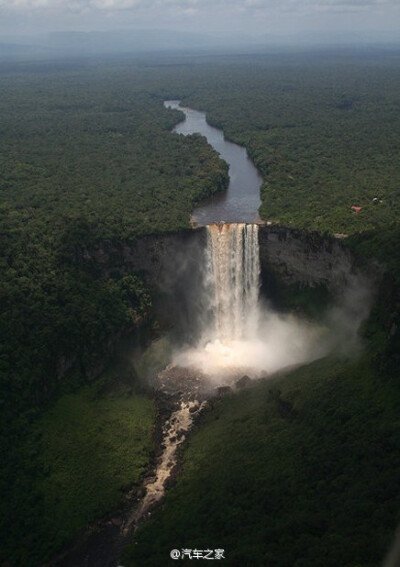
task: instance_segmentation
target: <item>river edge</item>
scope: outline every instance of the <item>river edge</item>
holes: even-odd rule
[[[123,490],[120,504],[107,514],[84,527],[71,542],[67,544],[61,551],[48,562],[44,563],[41,567],[75,567],[79,566],[94,567],[116,567],[125,547],[132,542],[136,530],[152,511],[155,507],[162,504],[163,498],[157,501],[155,505],[145,509],[132,523],[132,517],[137,513],[146,494],[146,488],[155,478],[158,464],[163,451],[163,428],[179,405],[179,398],[175,395],[168,395],[156,390],[151,397],[155,402],[157,409],[153,435],[154,445],[154,452],[147,471],[139,484],[132,485]],[[171,470],[165,486],[166,489],[170,488],[175,482],[180,469],[182,450],[176,452],[176,461]],[[193,422],[194,426],[198,419]]]
[[[248,154],[246,147],[226,138],[223,129],[214,126],[208,121],[206,112],[182,105],[182,100],[163,100],[164,108],[178,111],[185,116],[173,128],[171,132],[185,136],[196,134],[205,137],[208,143],[219,155],[229,167],[229,184],[226,191],[218,192],[209,197],[198,202],[191,214],[198,226],[204,226],[221,222],[230,223],[243,223],[252,224],[257,222],[259,217],[258,211],[261,205],[260,190],[264,182],[263,177]]]

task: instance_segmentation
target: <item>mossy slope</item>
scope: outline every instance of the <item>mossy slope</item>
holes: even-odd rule
[[[10,470],[3,471],[2,488],[2,517],[5,524],[1,530],[3,536],[0,559],[11,561],[8,565],[28,567],[39,566],[88,523],[109,511],[120,502],[123,488],[138,482],[148,465],[152,447],[152,425],[156,413],[152,402],[144,396],[131,392],[127,386],[116,385],[116,377],[111,373],[107,378],[74,393],[62,396],[52,408],[46,412],[34,423],[30,432],[11,453],[8,460],[9,468],[14,467],[18,470],[13,476]]]
[[[184,457],[183,472],[175,487],[168,495],[164,506],[138,534],[137,544],[131,547],[122,563],[127,567],[168,565],[170,548],[224,548],[227,559],[224,564],[238,566],[299,567],[371,567],[380,564],[400,515],[400,422],[398,415],[400,392],[397,385],[382,382],[374,376],[368,362],[349,363],[327,359],[304,367],[279,380],[262,382],[247,391],[223,400],[205,417],[201,427],[192,438]]]

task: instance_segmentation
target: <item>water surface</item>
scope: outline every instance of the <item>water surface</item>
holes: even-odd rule
[[[185,135],[198,133],[206,137],[208,141],[228,164],[230,180],[227,192],[222,192],[205,201],[193,211],[192,219],[196,224],[203,225],[223,222],[230,223],[253,223],[258,221],[258,209],[260,205],[260,189],[262,182],[262,177],[248,156],[246,149],[225,139],[222,131],[209,125],[206,121],[206,113],[180,106],[180,101],[165,101],[165,107],[181,110],[185,115],[185,119],[175,127],[174,132]]]

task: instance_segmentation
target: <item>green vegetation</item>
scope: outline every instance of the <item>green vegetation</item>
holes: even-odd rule
[[[134,362],[135,370],[141,383],[152,385],[156,376],[170,363],[173,355],[173,346],[168,337],[164,336],[152,342],[150,346]]]
[[[397,52],[381,54],[365,53],[356,54],[350,53],[285,56],[244,57],[239,61],[224,61],[224,66],[216,64],[208,70],[208,85],[202,85],[202,78],[183,90],[185,103],[206,110],[209,122],[223,129],[228,138],[245,146],[263,176],[261,217],[268,220],[279,220],[281,224],[336,233],[353,233],[397,223],[400,216],[400,158],[396,149],[400,143],[400,116],[398,110],[400,90],[400,66]],[[351,206],[362,206],[361,212],[352,211]]]
[[[327,359],[302,368],[278,380],[261,382],[251,389],[219,401],[205,416],[184,454],[183,470],[175,486],[168,494],[164,505],[139,532],[136,544],[129,548],[122,562],[127,567],[140,567],[173,564],[168,555],[171,548],[225,548],[226,564],[234,566],[309,567],[372,567],[379,564],[388,549],[400,512],[400,423],[398,415],[400,392],[397,384],[383,382],[373,373],[367,359],[356,363]]]
[[[96,64],[86,66],[58,65],[33,65],[24,73],[0,73],[2,93],[0,139],[0,186],[0,298],[0,404],[2,431],[0,446],[3,458],[0,472],[2,500],[0,560],[23,567],[40,564],[88,522],[119,503],[121,487],[138,481],[149,459],[151,429],[154,417],[151,403],[143,397],[120,391],[97,398],[96,385],[77,391],[113,353],[114,337],[140,326],[151,318],[152,299],[139,275],[85,261],[86,251],[98,244],[130,241],[141,236],[189,227],[189,214],[198,200],[227,185],[226,166],[200,136],[178,137],[169,132],[182,115],[163,109],[162,100],[146,91],[139,69],[98,68]],[[50,403],[62,395],[54,407]]]
[[[155,416],[154,404],[143,395],[136,392],[130,378],[123,377],[114,370],[104,375],[94,384],[83,388],[73,394],[65,394],[31,426],[17,445],[10,449],[0,477],[1,495],[1,527],[2,539],[0,562],[7,561],[6,565],[19,565],[25,567],[39,565],[48,559],[89,522],[103,515],[119,503],[122,489],[139,482],[148,465],[152,446],[152,426]]]
[[[320,361],[277,381],[261,383],[241,394],[221,400],[205,415],[184,456],[183,474],[152,522],[141,529],[137,545],[128,551],[125,566],[166,565],[171,547],[225,547],[229,565],[264,565],[280,567],[371,567],[379,564],[399,518],[400,474],[399,420],[400,308],[399,229],[400,197],[399,116],[400,70],[398,53],[366,54],[232,57],[114,62],[32,64],[10,72],[1,66],[0,183],[0,374],[0,407],[4,429],[0,444],[4,458],[0,471],[2,519],[0,561],[16,567],[40,565],[86,524],[119,503],[121,488],[138,481],[149,459],[154,406],[135,390],[136,377],[121,380],[113,376],[87,386],[97,364],[111,354],[113,338],[150,320],[152,299],[140,275],[87,261],[87,251],[100,245],[128,243],[141,236],[188,228],[189,215],[198,201],[227,186],[227,168],[200,136],[180,137],[169,132],[181,117],[180,112],[163,109],[163,99],[177,98],[206,112],[210,122],[224,129],[229,138],[246,146],[264,178],[261,213],[262,218],[317,231],[352,234],[346,241],[365,263],[377,258],[387,267],[373,310],[363,329],[369,355],[359,362]],[[316,316],[327,299],[323,290],[277,289],[277,302]],[[142,360],[157,369],[169,349],[169,344],[160,341]]]
[[[198,200],[226,186],[226,166],[200,136],[183,137],[171,134],[170,130],[181,117],[180,112],[164,110],[162,101],[145,91],[139,69],[89,68],[41,73],[0,75],[2,85],[0,155],[2,176],[0,181],[1,263],[0,289],[2,309],[0,322],[1,342],[0,360],[1,382],[0,406],[7,416],[24,405],[30,408],[55,395],[64,382],[63,361],[80,370],[82,379],[89,373],[94,361],[104,355],[104,346],[113,334],[132,327],[148,315],[151,301],[139,277],[120,273],[105,274],[84,259],[86,250],[100,242],[123,242],[142,235],[181,229],[189,226],[189,214]]]
[[[4,308],[0,326],[2,337],[1,367],[5,376],[0,400],[5,410],[25,399],[29,407],[56,393],[62,380],[55,380],[62,359],[73,360],[84,376],[110,336],[149,314],[150,301],[138,277],[131,281],[128,295],[122,273],[107,275],[82,260],[87,249],[102,242],[131,240],[140,235],[188,227],[189,214],[198,200],[226,185],[226,168],[201,137],[172,136],[169,129],[181,118],[179,112],[163,109],[164,98],[180,98],[195,107],[206,109],[210,121],[223,128],[229,138],[245,145],[264,177],[261,213],[264,218],[322,231],[353,233],[396,225],[399,214],[400,158],[393,149],[400,144],[400,127],[397,103],[400,86],[400,70],[396,53],[366,57],[357,55],[226,57],[213,61],[207,58],[108,64],[54,65],[31,65],[29,73],[2,73],[1,181],[2,263],[1,297]],[[351,205],[363,206],[361,212],[352,212]]]
[[[357,254],[361,262],[367,265],[374,259],[378,259],[381,265],[385,267],[385,271],[379,286],[369,319],[364,326],[363,332],[368,343],[368,348],[371,354],[376,371],[384,380],[398,381],[400,362],[400,230],[396,228],[388,228],[384,231],[374,231],[353,236],[348,243]]]

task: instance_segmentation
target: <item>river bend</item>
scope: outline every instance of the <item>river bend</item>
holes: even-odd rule
[[[197,224],[202,226],[221,222],[230,223],[253,223],[259,221],[258,210],[260,203],[260,189],[262,182],[262,177],[248,156],[246,149],[225,139],[223,132],[207,123],[205,113],[185,107],[180,106],[180,101],[171,100],[164,103],[165,107],[180,110],[185,114],[185,119],[174,128],[174,132],[185,135],[198,133],[206,137],[208,142],[229,165],[229,175],[230,179],[227,191],[220,193],[205,201],[193,211],[192,220]]]

